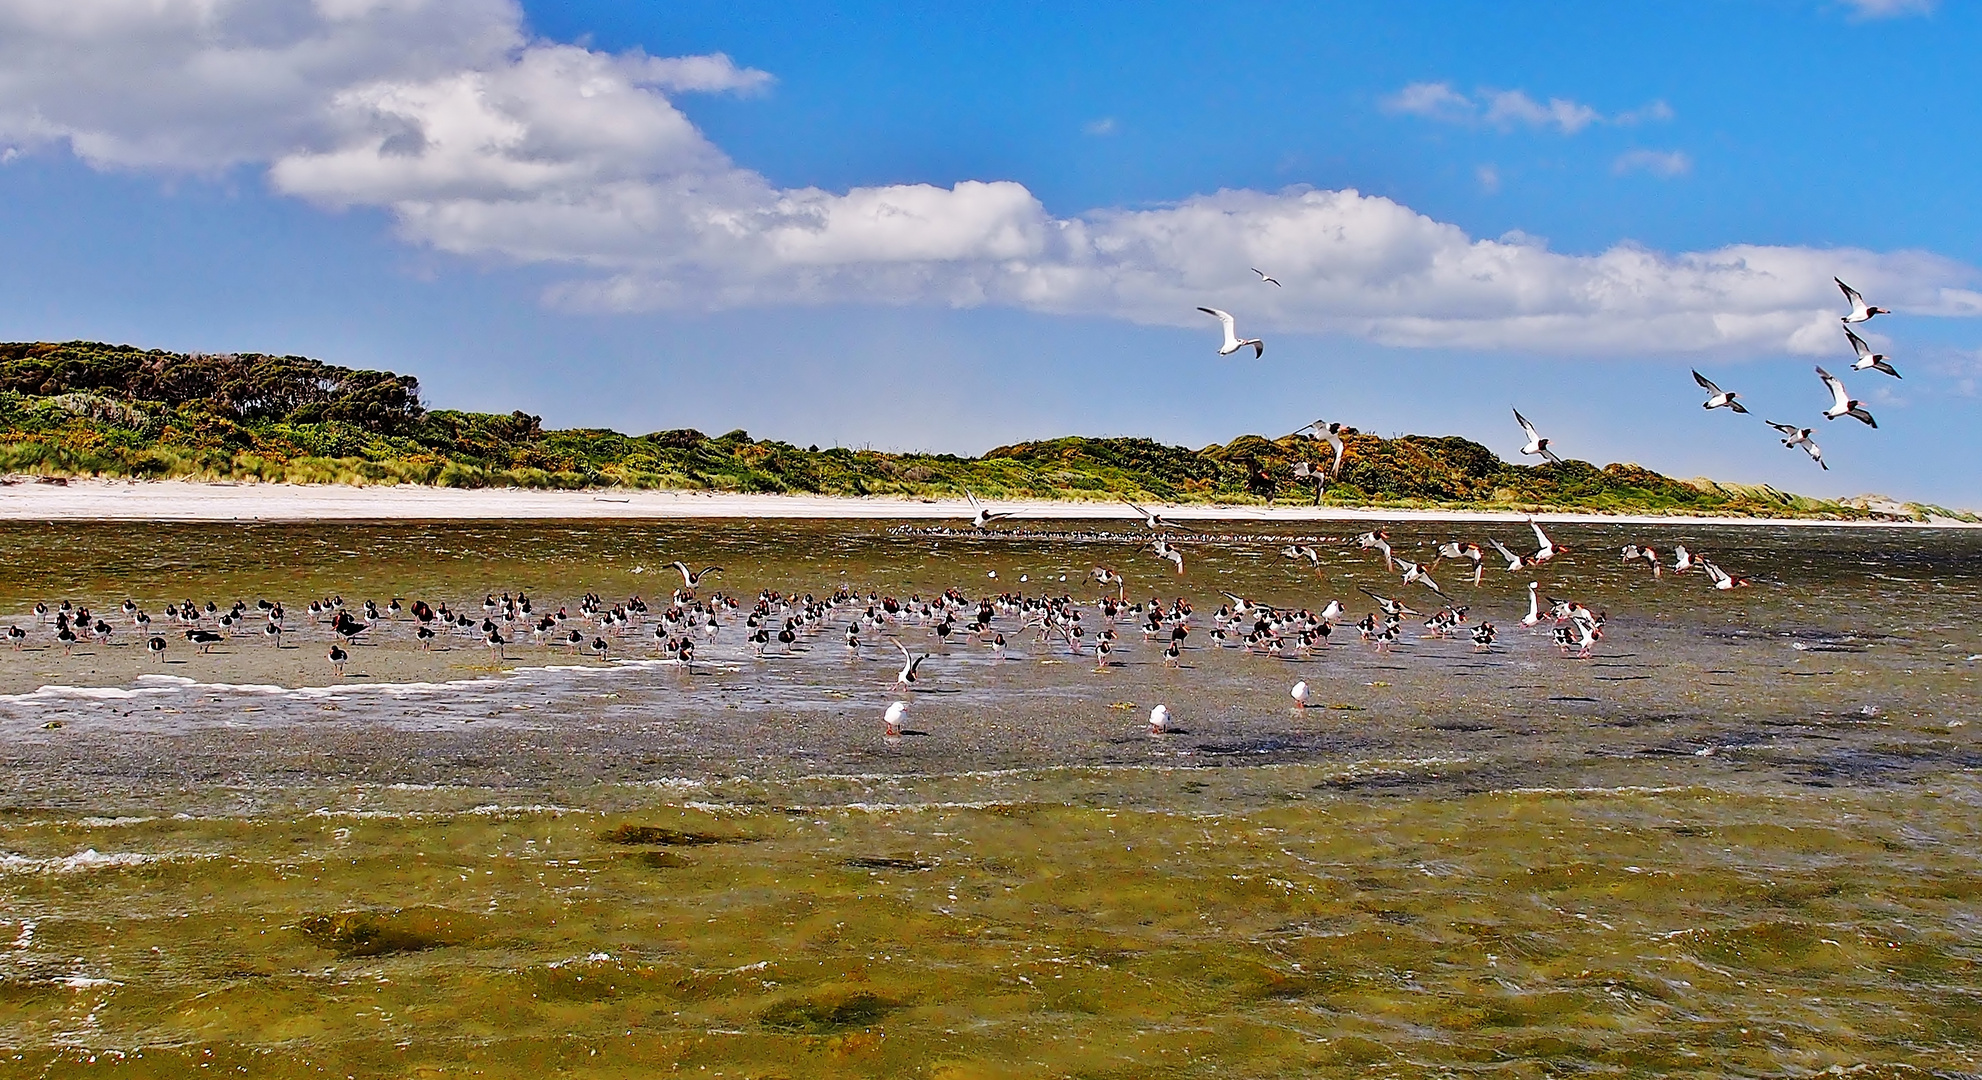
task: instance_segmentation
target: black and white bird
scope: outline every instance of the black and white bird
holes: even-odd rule
[[[340,646],[333,644],[327,655],[327,659],[341,678],[344,674],[345,666],[349,658],[348,652]]]
[[[1709,560],[1702,559],[1701,564],[1709,576],[1717,590],[1729,590],[1739,587],[1748,586],[1752,584],[1749,579],[1733,576]]]
[[[1496,538],[1490,539],[1490,543],[1507,564],[1506,568],[1508,572],[1518,572],[1525,566],[1525,559],[1508,548]]]
[[[1850,398],[1846,389],[1841,381],[1821,367],[1816,367],[1815,370],[1833,396],[1833,405],[1824,412],[1826,419],[1831,420],[1847,415],[1859,420],[1874,428],[1878,426],[1872,415],[1862,407],[1862,402]]]
[[[1824,462],[1822,449],[1810,438],[1814,430],[1810,428],[1799,428],[1794,425],[1765,421],[1785,436],[1781,441],[1786,448],[1801,447],[1812,459],[1828,472],[1828,465]]]
[[[1014,517],[1016,512],[992,512],[985,508],[967,488],[965,494],[975,512],[972,521],[972,528],[980,530],[984,529],[992,521]]]
[[[1180,577],[1184,572],[1184,563],[1181,551],[1168,544],[1159,537],[1153,539],[1143,546],[1153,554],[1174,564]]]
[[[214,646],[223,642],[225,638],[217,632],[194,628],[184,632],[188,641],[199,646],[200,652],[209,653]]]
[[[1280,288],[1283,284],[1275,278],[1267,274],[1263,271],[1253,266],[1252,272],[1256,274],[1263,283],[1270,283]]]
[[[1858,358],[1852,366],[1854,370],[1877,370],[1897,378],[1901,377],[1884,355],[1874,353],[1865,341],[1847,326],[1843,329]]]
[[[912,656],[906,647],[898,641],[893,642],[904,657],[904,663],[899,672],[895,685],[903,687],[907,687],[917,681],[917,671],[921,663],[929,658],[930,654],[925,653],[919,656]]]
[[[681,573],[684,581],[684,587],[690,589],[696,588],[704,577],[712,573],[723,573],[723,568],[719,566],[708,566],[697,572],[692,572],[684,562],[676,561],[670,564]]]
[[[1329,443],[1334,451],[1334,458],[1329,470],[1330,476],[1339,476],[1342,467],[1345,451],[1345,442],[1343,436],[1343,425],[1338,422],[1330,422],[1317,420],[1291,433],[1295,435],[1312,430],[1315,439]]]
[[[1537,566],[1542,565],[1558,555],[1567,553],[1570,549],[1567,545],[1556,544],[1544,532],[1537,521],[1531,517],[1529,523],[1535,535],[1538,545],[1537,552],[1526,560],[1528,565]]]
[[[1223,340],[1217,355],[1224,356],[1232,354],[1248,346],[1254,349],[1256,358],[1263,356],[1264,343],[1262,339],[1241,339],[1237,336],[1234,317],[1225,311],[1206,307],[1201,307],[1197,309],[1220,320],[1223,333]]]
[[[155,661],[163,662],[167,643],[165,638],[161,636],[152,636],[147,641],[147,650]]]
[[[1748,409],[1737,401],[1739,394],[1725,391],[1695,370],[1691,372],[1696,382],[1709,393],[1710,397],[1703,404],[1703,408],[1708,410],[1725,407],[1736,413],[1747,413]]]
[[[1834,281],[1843,293],[1852,309],[1847,315],[1841,317],[1841,322],[1849,324],[1864,322],[1879,314],[1891,314],[1888,309],[1868,306],[1860,293],[1834,276]]]
[[[1440,545],[1436,552],[1439,560],[1450,559],[1454,560],[1469,559],[1474,563],[1473,585],[1477,586],[1481,584],[1483,573],[1483,550],[1476,544],[1450,541]]]
[[[1154,530],[1171,529],[1188,532],[1195,531],[1188,527],[1170,520],[1155,512],[1123,498],[1121,501],[1135,511],[1140,517],[1145,527]]]
[[[1563,461],[1549,448],[1549,439],[1541,437],[1533,425],[1516,408],[1513,412],[1515,418],[1527,437],[1527,441],[1521,449],[1522,455],[1541,456],[1552,462],[1559,464]]]

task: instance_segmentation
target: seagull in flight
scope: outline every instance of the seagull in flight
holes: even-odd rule
[[[1539,455],[1554,463],[1561,464],[1562,460],[1548,448],[1550,439],[1541,437],[1533,425],[1515,409],[1514,414],[1515,418],[1527,437],[1527,442],[1520,451],[1524,455]]]
[[[685,588],[692,589],[698,586],[700,581],[709,573],[723,573],[723,568],[716,566],[706,567],[698,572],[691,572],[690,568],[682,562],[676,561],[670,564],[680,572],[683,578]]]
[[[1702,407],[1708,410],[1725,407],[1736,413],[1747,413],[1748,409],[1737,401],[1739,394],[1725,391],[1695,370],[1691,372],[1696,382],[1711,395]]]
[[[1173,529],[1188,532],[1195,531],[1187,527],[1167,519],[1155,512],[1142,507],[1122,497],[1121,501],[1137,512],[1142,520],[1144,525],[1152,530]]]
[[[1522,569],[1525,564],[1523,557],[1510,550],[1496,538],[1492,538],[1490,543],[1498,553],[1507,563],[1507,572],[1517,572]]]
[[[1252,270],[1260,279],[1264,283],[1270,283],[1278,287],[1282,286],[1281,282],[1257,268],[1255,266]]]
[[[1850,416],[1859,420],[1874,428],[1878,426],[1872,415],[1862,407],[1862,402],[1850,399],[1843,382],[1820,367],[1814,368],[1832,394],[1834,401],[1832,407],[1823,412],[1827,420],[1833,420],[1841,416]]]
[[[1312,430],[1316,439],[1330,444],[1334,452],[1334,459],[1329,471],[1331,476],[1339,476],[1342,467],[1345,451],[1345,443],[1342,432],[1343,425],[1338,422],[1329,422],[1318,420],[1295,430],[1291,435],[1297,435]]]
[[[1901,377],[1884,355],[1874,353],[1863,339],[1862,339],[1846,325],[1843,329],[1858,358],[1853,365],[1853,370],[1878,370],[1897,378]]]
[[[1828,466],[1823,460],[1823,451],[1810,437],[1814,429],[1800,428],[1794,425],[1765,421],[1773,428],[1785,436],[1781,441],[1786,448],[1802,447],[1811,458],[1828,472]]]
[[[992,512],[985,508],[967,488],[964,492],[975,512],[972,522],[973,529],[982,530],[991,522],[1016,516],[1014,512]]]
[[[1848,324],[1864,322],[1879,314],[1890,314],[1890,310],[1877,307],[1868,307],[1861,294],[1834,276],[1834,281],[1843,293],[1852,308],[1850,313],[1841,317],[1841,321]]]
[[[1223,342],[1217,354],[1222,356],[1230,355],[1248,346],[1254,347],[1256,359],[1263,355],[1264,344],[1262,339],[1239,339],[1236,334],[1234,316],[1224,311],[1203,306],[1197,309],[1216,318],[1221,322],[1223,333]]]

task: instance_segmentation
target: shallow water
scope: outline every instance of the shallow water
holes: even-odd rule
[[[1219,589],[1279,605],[1372,607],[1356,588],[1435,602],[1335,536],[1320,575],[1276,554],[1291,529],[1241,540],[1185,539],[1186,575],[1133,550],[1135,540],[894,535],[881,523],[638,523],[4,527],[0,612],[69,597],[121,625],[110,641],[62,652],[28,614],[29,648],[0,654],[0,1046],[18,1071],[395,1075],[703,1072],[727,1075],[1796,1075],[1866,1066],[1874,1076],[1977,1069],[1981,874],[1975,710],[1982,541],[1963,532],[1562,526],[1550,534],[1576,548],[1538,572],[1544,592],[1609,611],[1606,640],[1582,662],[1518,625],[1530,576],[1490,568],[1477,590],[1447,563],[1440,584],[1502,633],[1493,652],[1415,634],[1386,654],[1342,631],[1312,660],[1281,660],[1210,647]],[[747,599],[758,590],[1098,594],[1084,574],[1099,562],[1128,573],[1130,597],[1190,597],[1197,629],[1178,669],[1126,624],[1108,669],[1001,622],[1012,656],[900,629],[926,661],[916,693],[895,693],[899,654],[881,637],[847,658],[844,612],[791,653],[756,660],[732,626],[686,670],[651,660],[645,633],[616,643],[606,664],[516,645],[500,663],[467,635],[421,651],[406,624],[379,626],[337,679],[301,609],[312,596],[442,598],[479,616],[484,592],[525,589],[542,611],[598,594],[666,596],[673,558],[728,568],[712,584]],[[115,608],[127,595],[155,614],[175,600],[281,599],[297,631],[282,650],[251,634],[202,655],[178,643],[155,665]],[[1727,593],[1619,561],[1617,544],[1679,541],[1757,584]],[[1403,526],[1391,543],[1424,557],[1447,534]],[[882,739],[881,709],[909,700],[908,736]],[[1518,526],[1459,527],[1528,550]],[[1152,739],[1144,717],[1163,702],[1176,730]],[[1312,683],[1316,708],[1292,709],[1293,680]]]

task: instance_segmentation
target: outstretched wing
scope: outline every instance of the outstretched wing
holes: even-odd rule
[[[1814,368],[1831,393],[1834,399],[1834,406],[1841,411],[1847,411],[1851,405],[1847,390],[1841,381],[1820,367]]]
[[[1702,375],[1697,370],[1693,370],[1692,375],[1696,382],[1703,388],[1713,395],[1719,395],[1724,392],[1714,383]]]
[[[1843,328],[1852,347],[1859,358],[1864,359],[1873,355],[1872,351],[1867,344],[1847,326]]]
[[[1200,306],[1198,310],[1218,319],[1228,334],[1235,332],[1235,320],[1232,315],[1224,311]]]
[[[1786,435],[1795,435],[1799,430],[1798,426],[1790,424],[1784,424],[1765,420],[1765,423],[1779,432]]]
[[[1856,309],[1864,306],[1864,302],[1860,293],[1843,282],[1838,278],[1834,277],[1834,281],[1841,290],[1848,301]]]
[[[1533,424],[1515,409],[1513,414],[1517,422],[1531,441],[1539,441],[1540,437]]]

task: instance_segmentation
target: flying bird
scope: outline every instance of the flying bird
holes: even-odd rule
[[[1748,409],[1737,401],[1739,394],[1725,391],[1695,370],[1691,372],[1696,382],[1711,395],[1702,407],[1708,410],[1725,407],[1736,413],[1747,413]]]
[[[1850,416],[1859,420],[1874,428],[1878,426],[1871,414],[1862,407],[1862,402],[1850,399],[1846,389],[1840,380],[1820,367],[1814,368],[1833,396],[1833,406],[1823,412],[1827,420],[1833,420],[1841,416]]]
[[[1557,545],[1545,534],[1536,520],[1530,517],[1528,522],[1536,537],[1539,547],[1535,554],[1527,560],[1528,565],[1538,566],[1549,561],[1557,555],[1566,553],[1570,550],[1567,545]]]
[[[1223,357],[1236,352],[1245,347],[1250,346],[1254,348],[1256,359],[1263,355],[1264,344],[1262,339],[1239,339],[1236,334],[1234,317],[1225,311],[1200,306],[1199,310],[1220,320],[1223,332],[1223,342],[1217,354]]]
[[[1334,459],[1329,471],[1331,476],[1339,476],[1342,467],[1345,451],[1345,444],[1342,431],[1343,425],[1338,422],[1329,422],[1317,420],[1289,434],[1297,435],[1312,430],[1317,441],[1327,441],[1334,451]]]
[[[671,565],[681,573],[686,588],[692,589],[698,586],[700,581],[709,573],[723,573],[723,568],[716,566],[706,567],[698,572],[692,572],[687,565],[679,561],[675,561]]]
[[[1704,559],[1700,561],[1712,581],[1715,589],[1723,591],[1752,584],[1749,579],[1732,576],[1710,561]]]
[[[1548,448],[1550,440],[1540,436],[1534,426],[1516,410],[1513,410],[1515,418],[1527,437],[1527,441],[1520,452],[1524,455],[1539,455],[1560,465],[1563,461]]]
[[[1015,512],[993,512],[983,507],[969,490],[965,489],[966,496],[975,511],[972,521],[973,529],[983,530],[992,521],[1009,518],[1015,516]]]
[[[1188,532],[1194,531],[1187,527],[1167,519],[1157,513],[1132,502],[1124,498],[1119,499],[1133,510],[1141,517],[1144,525],[1152,530],[1173,529]]]
[[[1525,564],[1524,558],[1509,549],[1496,538],[1490,538],[1490,543],[1501,557],[1507,562],[1507,572],[1517,572],[1523,568]]]
[[[1255,267],[1252,270],[1260,279],[1264,283],[1269,283],[1273,284],[1277,287],[1281,287],[1283,283]]]
[[[1141,552],[1145,547],[1158,557],[1172,562],[1176,566],[1178,575],[1184,574],[1183,554],[1160,538],[1153,539],[1137,550]]]
[[[1857,356],[1856,362],[1852,365],[1854,370],[1878,370],[1897,378],[1901,377],[1884,355],[1874,353],[1863,339],[1862,339],[1846,325],[1844,331]]]
[[[1828,466],[1823,460],[1823,451],[1810,437],[1814,429],[1808,428],[1799,428],[1794,425],[1764,421],[1787,437],[1781,440],[1786,448],[1802,447],[1809,457],[1828,472]]]
[[[1864,322],[1876,315],[1892,313],[1887,309],[1868,306],[1859,292],[1835,277],[1834,281],[1843,293],[1852,308],[1850,313],[1840,318],[1843,323],[1857,323]]]

